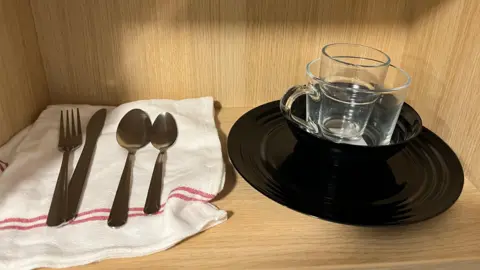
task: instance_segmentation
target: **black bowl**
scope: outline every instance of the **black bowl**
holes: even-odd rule
[[[287,116],[284,116],[290,129],[297,140],[303,146],[320,155],[324,154],[331,158],[339,160],[355,160],[359,161],[384,160],[388,159],[403,149],[408,142],[418,136],[422,130],[422,120],[419,114],[408,104],[404,103],[399,116],[391,141],[390,145],[372,146],[356,145],[334,142],[316,135],[310,133]],[[292,114],[302,119],[306,119],[306,99],[304,95],[295,100],[291,107]],[[364,137],[365,141],[368,141],[368,138]]]

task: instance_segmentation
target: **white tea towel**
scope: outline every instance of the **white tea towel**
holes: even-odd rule
[[[166,249],[186,238],[225,221],[228,215],[209,203],[222,189],[225,177],[220,142],[215,125],[213,101],[211,97],[175,101],[171,100],[149,100],[127,103],[115,108],[109,106],[104,128],[98,140],[78,217],[67,225],[60,228],[46,227],[46,219],[61,164],[62,154],[57,148],[60,109],[79,108],[84,132],[91,116],[102,107],[85,105],[60,105],[50,106],[42,113],[15,150],[12,159],[5,161],[10,164],[0,177],[0,269],[30,269],[40,267],[65,267],[85,264],[108,258],[142,256]],[[116,129],[122,117],[130,110],[138,107],[145,111],[153,121],[159,113],[168,111],[175,117],[178,127],[178,140],[168,151],[162,196],[162,207],[158,215],[148,216],[143,215],[143,208],[158,150],[150,144],[138,151],[134,162],[128,222],[122,227],[115,229],[108,227],[107,220],[128,152],[119,146],[116,140]],[[75,166],[83,147],[75,151],[71,158]]]
[[[15,154],[16,149],[18,146],[23,140],[28,133],[28,130],[29,132],[31,126],[28,126],[22,130],[14,136],[5,144],[0,147],[0,177],[5,169],[6,171],[6,169],[13,158]],[[0,183],[0,188],[1,186],[1,181]]]

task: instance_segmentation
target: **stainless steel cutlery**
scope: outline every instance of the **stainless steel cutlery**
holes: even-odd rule
[[[128,151],[128,154],[125,165],[117,190],[110,213],[108,220],[108,225],[111,227],[119,227],[125,224],[128,218],[129,205],[129,201],[131,186],[131,173],[133,160],[135,155],[138,150],[146,145],[150,142],[151,121],[147,113],[139,109],[133,109],[126,114],[121,120],[117,129],[117,143]]]
[[[177,138],[178,134],[177,124],[174,118],[170,113],[166,112],[158,115],[153,125],[151,135],[151,144],[160,151],[156,160],[147,196],[144,208],[144,214],[153,214],[159,211],[160,207],[162,186],[163,183],[164,165],[166,157],[166,152],[169,147],[173,145]]]
[[[64,111],[61,111],[60,116],[60,123],[58,144],[58,148],[63,154],[63,159],[50,207],[47,219],[47,226],[59,226],[66,222],[67,205],[68,195],[67,189],[68,181],[68,167],[70,154],[82,144],[82,134],[80,116],[79,110],[77,108],[76,121],[75,119],[73,110],[65,112],[66,123],[64,123]]]
[[[98,138],[100,135],[103,128],[107,112],[106,109],[99,109],[91,118],[86,129],[86,136],[85,145],[83,149],[69,184],[68,186],[67,217],[66,216],[67,221],[74,219],[76,217],[83,192],[86,179],[91,163]]]
[[[139,109],[133,109],[123,116],[117,128],[116,138],[119,145],[126,149],[128,153],[122,175],[120,179],[107,222],[108,226],[116,228],[125,224],[128,218],[129,202],[132,181],[131,181],[134,158],[137,151],[150,143],[159,150],[145,202],[144,214],[154,214],[160,210],[162,186],[167,149],[175,143],[178,135],[177,123],[171,113],[166,112],[158,115],[153,125],[147,113]],[[99,137],[103,129],[107,113],[106,109],[100,109],[90,119],[87,126],[85,144],[70,181],[69,182],[68,166],[70,154],[82,145],[82,132],[79,108],[74,115],[74,110],[61,111],[58,144],[58,148],[63,154],[62,162],[47,218],[47,225],[51,227],[59,226],[75,218],[79,210],[88,174]]]

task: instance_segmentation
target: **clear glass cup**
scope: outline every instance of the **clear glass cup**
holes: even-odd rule
[[[357,144],[365,144],[362,137],[373,109],[380,95],[376,90],[383,85],[390,63],[389,56],[377,49],[357,44],[336,43],[325,46],[322,51],[322,56],[307,64],[306,69],[308,84],[290,88],[281,100],[280,107],[284,115],[290,118],[311,133],[338,142]],[[306,95],[307,102],[306,107],[306,121],[291,114],[291,106],[296,98],[302,95]]]
[[[411,78],[406,71],[393,65],[389,65],[388,71],[382,87],[377,87],[375,91],[379,94],[379,98],[376,101],[368,122],[364,137],[368,139],[368,145],[386,145],[390,144],[391,138],[395,128],[402,107],[405,101],[408,89],[411,84]]]

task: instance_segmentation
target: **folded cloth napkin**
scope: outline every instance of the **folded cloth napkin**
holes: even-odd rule
[[[47,107],[33,124],[0,149],[2,168],[8,166],[0,176],[0,269],[30,269],[40,267],[65,267],[85,264],[108,258],[142,256],[166,249],[188,237],[221,223],[227,219],[227,213],[209,203],[223,188],[225,174],[219,138],[215,125],[213,99],[209,97],[177,101],[171,100],[149,100],[127,103],[115,108],[109,107],[105,125],[98,140],[78,217],[67,225],[60,228],[46,227],[46,219],[61,164],[62,153],[57,150],[60,109],[79,108],[84,132],[91,116],[102,107],[85,105],[57,105]],[[153,122],[158,113],[168,111],[175,117],[178,127],[178,137],[176,142],[168,151],[162,196],[162,207],[158,214],[151,216],[143,215],[143,208],[158,150],[149,144],[137,152],[133,168],[129,218],[125,226],[115,229],[108,227],[107,220],[128,152],[119,146],[116,140],[116,129],[122,117],[132,108],[139,108],[147,112]],[[71,159],[74,166],[82,152],[82,146],[73,153]]]
[[[28,126],[18,133],[5,144],[4,145],[0,147],[0,176],[2,175],[3,171],[5,171],[9,164],[8,162],[10,162],[15,154],[15,151],[18,146],[23,140],[28,133],[29,129],[30,131],[31,126]],[[0,189],[1,187],[1,181],[0,183]],[[0,200],[1,202],[1,197]]]

